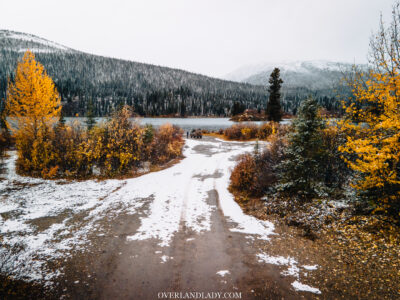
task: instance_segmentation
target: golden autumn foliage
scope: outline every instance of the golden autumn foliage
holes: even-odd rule
[[[354,82],[353,89],[355,101],[346,107],[347,117],[340,124],[346,135],[346,142],[338,148],[344,155],[345,160],[351,168],[360,174],[359,179],[354,183],[354,187],[360,191],[367,191],[372,198],[380,208],[389,209],[397,214],[400,201],[400,89],[400,76],[397,72],[392,75],[371,72],[370,79],[364,83],[359,76]]]
[[[5,112],[7,116],[6,122],[7,126],[13,134],[18,152],[17,168],[26,173],[36,169],[43,177],[47,177],[49,171],[51,176],[56,170],[51,170],[46,167],[54,160],[54,154],[51,147],[51,140],[49,139],[52,127],[58,120],[61,108],[59,95],[52,80],[46,73],[43,66],[35,60],[34,54],[28,50],[24,55],[22,60],[18,63],[13,82],[9,81],[5,108]]]
[[[268,122],[260,125],[249,123],[243,123],[235,124],[230,127],[225,129],[223,132],[224,137],[229,140],[244,140],[242,141],[256,139],[264,140],[268,139],[271,135],[275,134],[279,130],[286,126],[278,123],[272,122]]]
[[[129,107],[124,107],[119,111],[115,112],[109,120],[96,126],[89,130],[85,128],[77,121],[70,125],[60,123],[52,127],[44,127],[44,130],[40,129],[36,137],[28,136],[21,143],[21,150],[17,162],[17,168],[19,172],[27,175],[45,178],[81,178],[98,177],[105,178],[135,175],[137,170],[142,167],[145,162],[152,164],[160,164],[177,157],[181,156],[183,144],[182,131],[174,126],[167,124],[156,130],[149,126],[144,127],[130,121],[131,112]]]
[[[36,136],[39,130],[46,126],[53,124],[58,121],[61,108],[60,101],[60,97],[51,78],[47,74],[44,68],[40,63],[36,62],[34,54],[28,50],[24,55],[22,60],[17,65],[14,82],[9,81],[8,86],[7,98],[5,110],[8,117],[7,126],[11,129],[14,134],[31,134]]]
[[[155,134],[154,141],[152,145],[152,153],[151,153],[153,161],[160,163],[164,163],[173,158],[177,157],[181,155],[184,142],[182,138],[183,130],[168,123],[161,126]]]
[[[170,125],[165,125],[156,131],[149,127],[143,127],[130,121],[131,112],[129,107],[124,107],[118,111],[106,122],[89,130],[83,129],[80,124],[65,125],[61,122],[56,125],[59,120],[61,107],[59,95],[53,82],[40,63],[36,62],[33,53],[28,50],[17,67],[14,81],[8,83],[8,90],[5,110],[7,115],[7,126],[12,130],[18,152],[17,167],[18,172],[27,175],[45,178],[84,178],[93,176],[108,177],[122,176],[134,174],[136,169],[145,161],[161,163],[181,155],[182,151],[183,141],[181,136],[182,132]]]
[[[130,122],[131,113],[129,107],[125,106],[119,111],[117,111],[109,121],[102,125],[95,127],[91,130],[87,145],[86,155],[91,159],[88,160],[98,162],[98,165],[106,176],[113,176],[119,174],[125,174],[133,171],[135,167],[138,167],[142,159],[144,144],[143,138],[144,136],[144,129],[135,123]]]

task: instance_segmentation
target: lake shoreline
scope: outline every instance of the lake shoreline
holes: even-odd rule
[[[190,131],[194,129],[202,129],[210,131],[217,131],[221,129],[225,129],[230,127],[235,124],[246,123],[250,123],[254,124],[259,125],[267,121],[253,121],[237,122],[233,121],[228,118],[216,117],[198,117],[176,118],[159,117],[155,118],[145,117],[132,117],[131,120],[140,123],[141,125],[145,125],[149,124],[155,127],[158,127],[166,123],[172,124],[181,128],[185,131]],[[71,123],[78,122],[84,125],[86,118],[84,117],[65,117],[66,123]],[[95,119],[97,124],[107,119],[106,117],[96,117]],[[291,119],[283,119],[282,124],[291,122]]]

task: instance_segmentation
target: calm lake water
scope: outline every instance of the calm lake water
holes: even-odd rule
[[[229,118],[133,118],[132,121],[136,121],[143,125],[148,124],[158,127],[164,124],[169,123],[178,126],[184,130],[189,131],[192,129],[198,129],[198,128],[210,130],[218,130],[227,128],[238,122],[229,121]],[[77,117],[72,118],[65,118],[67,122],[74,122],[72,121],[84,122],[86,118]],[[107,119],[105,118],[96,118],[96,122],[100,122]],[[259,121],[257,122],[249,122],[256,124],[262,124],[264,121]],[[280,123],[289,123],[291,120],[284,120]]]

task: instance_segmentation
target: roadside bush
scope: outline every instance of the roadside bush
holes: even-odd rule
[[[10,135],[7,130],[3,129],[0,129],[0,158],[4,156],[5,155],[5,151],[11,146],[11,139]]]
[[[16,140],[16,146],[18,150],[18,157],[16,164],[17,171],[23,174],[29,174],[33,176],[48,178],[49,166],[55,167],[56,158],[53,150],[51,140],[54,135],[51,129],[45,126],[41,126],[33,135],[28,132],[24,132],[20,131]]]
[[[87,150],[88,134],[81,124],[76,122],[69,126],[59,124],[55,129],[55,135],[53,140],[54,150],[57,155],[57,159],[56,163],[58,167],[58,175],[69,177],[73,177],[82,178],[90,176],[92,173],[92,162],[89,155],[85,150]]]
[[[281,130],[285,130],[286,125],[280,125],[279,123],[271,122],[267,122],[269,123],[264,123],[258,126],[258,125],[251,123],[245,123],[235,124],[228,128],[223,131],[223,135],[229,140],[250,140],[255,139],[266,140],[272,135],[277,133]]]
[[[232,173],[230,178],[231,182],[231,188],[232,188],[238,191],[243,192],[250,194],[254,193],[256,188],[255,185],[257,171],[256,170],[256,163],[254,157],[250,154],[246,154],[239,157],[237,164]]]
[[[127,106],[115,112],[109,120],[88,130],[77,123],[70,125],[60,123],[54,127],[42,126],[35,135],[26,133],[24,137],[18,139],[17,147],[18,151],[17,169],[21,174],[45,178],[86,178],[91,176],[110,177],[134,175],[137,169],[147,161],[154,164],[164,163],[181,155],[183,145],[182,130],[169,124],[164,125],[156,130],[151,126],[142,127],[130,121],[131,111]]]
[[[102,174],[109,177],[131,173],[138,167],[143,159],[143,149],[144,141],[143,141],[145,130],[137,124],[133,123],[129,120],[131,113],[130,109],[126,106],[113,114],[112,118],[105,123],[93,128],[89,133],[88,144],[90,161],[93,161],[100,169]]]
[[[253,197],[261,196],[268,192],[270,188],[274,187],[277,181],[276,165],[283,159],[286,142],[284,138],[277,135],[273,135],[267,148],[262,150],[259,154],[258,150],[253,153],[255,154],[247,154],[240,157],[237,164],[233,170],[231,176],[231,180],[230,189]]]
[[[84,154],[81,150],[82,146],[86,139],[84,131],[77,125],[65,126],[53,128],[49,127],[42,127],[37,133],[36,137],[28,134],[23,138],[17,139],[18,158],[16,163],[17,171],[22,174],[36,177],[49,178],[60,177],[61,174],[66,177],[84,177],[90,175],[90,164]]]
[[[269,122],[268,123],[264,123],[259,126],[257,134],[257,138],[261,140],[265,140],[270,136],[275,133],[275,132],[279,126],[279,123]]]
[[[224,130],[224,135],[227,139],[232,140],[239,140],[250,139],[252,134],[252,129],[254,129],[254,125],[246,124],[235,124],[230,127]],[[245,139],[244,135],[245,136],[247,137]]]
[[[155,135],[153,144],[152,145],[152,154],[151,158],[152,162],[159,163],[164,163],[168,161],[181,155],[184,142],[182,136],[183,130],[178,127],[174,126],[170,124],[163,124],[158,130]]]
[[[292,126],[267,123],[260,126],[258,131],[265,135],[261,137],[268,137],[269,145],[262,151],[257,151],[252,155],[246,155],[241,157],[232,173],[231,180],[231,189],[255,197],[261,196],[272,191],[279,191],[281,196],[297,197],[303,202],[317,196],[333,196],[343,197],[344,187],[347,183],[350,172],[346,165],[341,158],[341,154],[338,149],[344,141],[344,135],[334,126],[325,127],[325,122],[318,113],[319,106],[312,98],[303,103],[299,113],[299,118],[294,121]]]

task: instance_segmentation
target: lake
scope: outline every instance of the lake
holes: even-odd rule
[[[215,130],[224,129],[229,127],[238,122],[234,122],[229,120],[229,118],[156,118],[144,117],[142,118],[134,118],[131,120],[138,122],[143,125],[148,124],[158,127],[164,124],[169,123],[178,126],[184,130],[189,131],[193,129],[202,128],[200,129]],[[68,123],[73,121],[84,122],[86,118],[78,117],[72,118],[65,118]],[[265,123],[264,121],[256,121],[248,123],[259,124]],[[96,118],[96,122],[100,122],[107,119],[105,118]],[[286,119],[281,122],[283,124],[287,124],[291,121]]]

